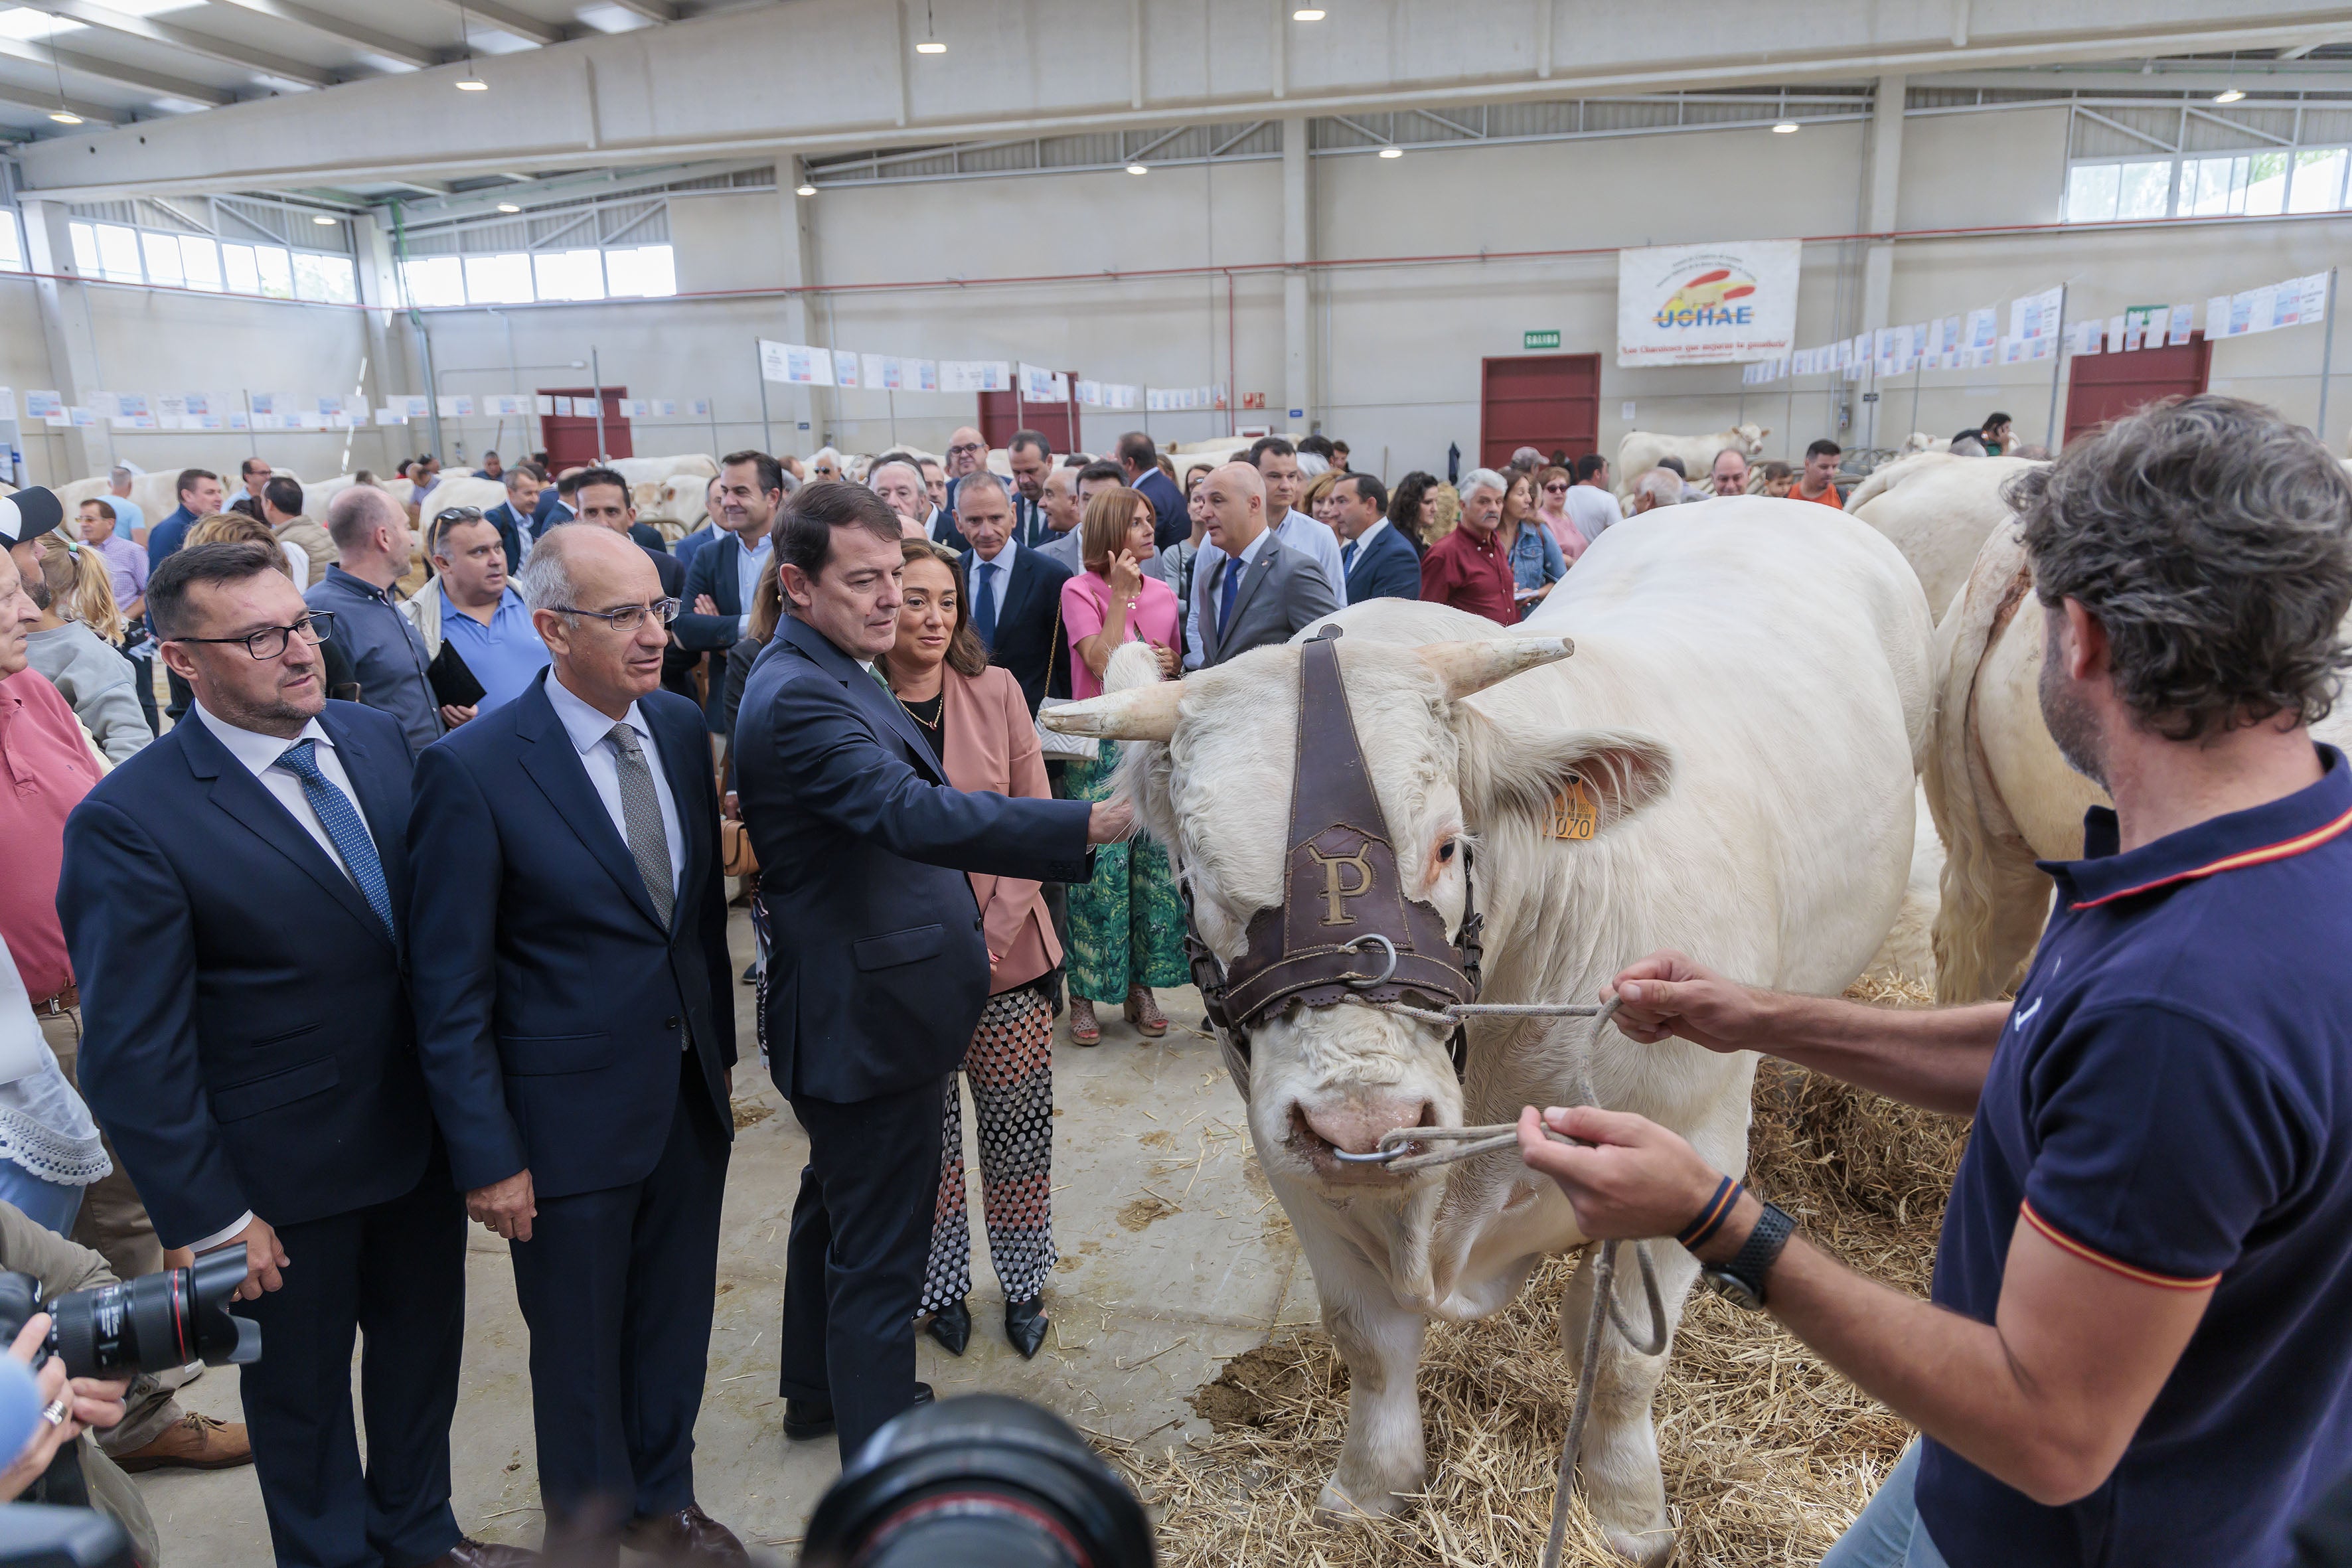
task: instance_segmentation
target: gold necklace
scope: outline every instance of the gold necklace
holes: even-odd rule
[[[935,734],[940,732],[944,721],[943,700],[943,689],[939,697],[933,700],[940,703],[940,718],[937,721],[927,720],[902,697],[898,697],[894,691],[893,695],[904,710],[919,724]]]

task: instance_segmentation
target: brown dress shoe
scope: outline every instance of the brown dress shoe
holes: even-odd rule
[[[710,1518],[696,1504],[675,1512],[635,1520],[622,1530],[622,1542],[634,1550],[658,1555],[666,1563],[720,1563],[730,1568],[749,1568],[751,1560],[741,1542],[727,1528]]]
[[[462,1537],[457,1545],[421,1568],[532,1568],[541,1561],[538,1552],[521,1547],[478,1542]]]
[[[254,1457],[245,1424],[228,1423],[191,1412],[141,1448],[111,1457],[123,1472],[136,1474],[167,1467],[209,1470],[234,1468],[251,1463]]]

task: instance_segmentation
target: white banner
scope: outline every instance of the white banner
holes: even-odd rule
[[[1792,346],[1801,246],[1792,239],[1621,249],[1620,254],[1617,366],[1731,363],[1787,353]]]

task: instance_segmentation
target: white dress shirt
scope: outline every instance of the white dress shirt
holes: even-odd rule
[[[625,847],[628,841],[619,775],[619,750],[610,734],[616,721],[570,691],[551,669],[543,681],[549,700],[581,759],[583,765]],[[686,848],[680,819],[659,750],[637,703],[632,702],[623,721],[637,732],[661,813],[671,868],[673,897],[684,873]]]
[[[740,535],[734,538],[738,579],[740,613],[738,637],[748,636],[757,587],[762,573],[772,554],[774,533],[772,530],[763,535],[756,549],[743,546]]]
[[[1343,577],[1337,586],[1343,600],[1346,596],[1344,575],[1346,567],[1352,564],[1352,560],[1363,558],[1366,551],[1381,531],[1389,528],[1390,522],[1386,517],[1379,517],[1351,542],[1355,547],[1353,557],[1348,557],[1343,546]]]
[[[311,805],[300,776],[278,763],[285,751],[303,740],[313,741],[312,758],[324,778],[349,797],[362,826],[373,843],[373,828],[331,738],[314,716],[294,738],[272,736],[236,726],[209,712],[199,697],[190,707],[198,719],[325,852],[331,861],[351,877],[351,870]],[[251,1224],[255,1215],[248,1210],[229,1225],[194,1243],[191,1251],[200,1254],[226,1243]]]

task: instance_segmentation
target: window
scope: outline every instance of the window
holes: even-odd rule
[[[664,297],[677,294],[673,247],[667,243],[627,248],[617,248],[604,253],[611,293],[614,297]]]
[[[461,260],[457,256],[438,256],[413,258],[401,264],[402,284],[409,304],[425,308],[463,306],[466,302],[465,281]]]
[[[179,247],[173,237],[166,234],[149,232],[141,235],[148,281],[152,284],[177,287],[184,285],[184,279]]]
[[[0,208],[0,270],[19,271],[26,269],[26,255],[21,240],[16,214]]]
[[[224,242],[220,247],[224,279],[227,292],[247,295],[258,295],[261,291],[254,247],[248,245]]]
[[[94,230],[89,223],[74,222],[69,225],[69,235],[75,270],[87,278],[100,275],[99,257]]]
[[[2347,156],[2347,148],[2334,148],[2299,151],[2294,153],[2287,211],[2298,213],[2334,211],[2341,206]]]
[[[2121,219],[2159,218],[2166,216],[2171,194],[2172,160],[2167,159],[2074,165],[2070,171],[2065,210],[2065,222],[2102,222]]]
[[[259,284],[258,292],[267,298],[294,299],[290,261],[287,251],[279,247],[254,247],[254,258]]]
[[[607,296],[601,252],[592,248],[541,253],[533,257],[537,296],[543,300],[600,300]]]
[[[137,284],[144,281],[137,231],[128,226],[100,224],[94,226],[100,274],[107,280]]]
[[[2180,214],[2196,216],[2276,216],[2284,210],[2290,153],[2283,152],[2187,159],[2182,163]]]
[[[478,304],[530,302],[534,299],[531,259],[527,254],[510,253],[487,256],[470,256],[463,258],[468,302]]]
[[[179,237],[180,258],[186,284],[189,288],[208,291],[221,291],[223,284],[219,246],[208,237],[188,235]]]
[[[295,297],[309,301],[357,304],[355,268],[349,258],[309,252],[295,252],[292,258]]]

